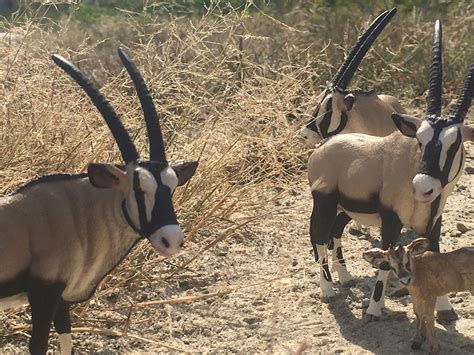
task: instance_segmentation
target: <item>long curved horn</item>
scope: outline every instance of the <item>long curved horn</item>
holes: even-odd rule
[[[122,48],[118,48],[118,53],[123,64],[127,70],[134,83],[141,105],[146,123],[147,130],[150,148],[150,160],[167,161],[164,143],[159,121],[159,115],[158,115],[147,86],[144,81],[142,76],[136,66]]]
[[[428,107],[427,112],[428,116],[433,115],[439,116],[441,113],[442,102],[441,104],[442,94],[442,26],[439,20],[435,21],[433,32],[432,59],[430,67],[429,82]]]
[[[346,62],[348,62],[343,72],[341,69],[334,81],[334,85],[344,90],[349,83],[365,55],[380,34],[396,13],[397,9],[395,8],[378,16],[376,20],[370,25],[368,30],[361,36],[357,44],[353,49]]]
[[[474,61],[470,67],[468,74],[464,82],[464,85],[457,103],[449,116],[454,122],[461,123],[463,122],[471,104],[474,94]]]
[[[127,131],[120,120],[117,114],[105,97],[100,92],[90,80],[74,65],[59,55],[53,55],[52,60],[78,83],[88,95],[93,103],[105,120],[112,133],[121,153],[123,160],[127,163],[132,162],[138,159],[139,155]]]

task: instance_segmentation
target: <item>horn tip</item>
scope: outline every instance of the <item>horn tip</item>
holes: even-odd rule
[[[124,58],[128,58],[128,55],[123,47],[118,47],[118,54],[121,58],[126,57]]]

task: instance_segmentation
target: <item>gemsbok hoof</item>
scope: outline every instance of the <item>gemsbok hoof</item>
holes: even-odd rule
[[[416,350],[421,350],[421,349],[423,342],[422,340],[414,340],[411,345],[411,349]]]
[[[367,323],[379,321],[381,317],[373,315],[368,313],[364,313],[363,318],[363,322],[367,324]]]
[[[342,286],[347,288],[355,286],[356,283],[354,279],[348,279],[350,280],[339,281],[341,285]]]

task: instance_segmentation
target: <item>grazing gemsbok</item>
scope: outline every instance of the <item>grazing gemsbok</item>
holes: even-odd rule
[[[381,226],[382,245],[385,250],[398,239],[402,226],[409,226],[417,233],[430,238],[430,250],[439,251],[439,240],[441,224],[441,216],[446,200],[462,173],[465,160],[463,141],[472,139],[473,129],[462,124],[471,102],[474,83],[474,64],[470,69],[457,105],[448,117],[441,117],[442,70],[441,59],[441,24],[437,20],[434,31],[433,57],[431,66],[428,110],[425,119],[421,121],[412,117],[393,113],[392,117],[403,136],[397,131],[386,137],[377,137],[361,134],[350,134],[336,135],[315,149],[308,162],[309,181],[314,203],[310,226],[310,234],[316,260],[320,262],[321,276],[320,285],[323,299],[333,296],[332,279],[328,266],[327,245],[333,235],[338,233],[348,221],[336,218],[338,212],[343,211],[347,217],[365,225]],[[368,318],[380,316],[389,270],[381,269],[378,274],[377,281],[367,312]],[[438,318],[448,320],[457,316],[445,295],[437,304]]]
[[[137,68],[124,51],[119,49],[120,58],[132,78],[144,112],[150,148],[150,161],[141,159],[128,133],[114,110],[106,99],[78,69],[60,56],[55,55],[51,58],[84,89],[107,123],[120,150],[124,164],[89,164],[87,174],[74,175],[60,174],[41,177],[25,185],[9,196],[0,198],[0,223],[2,230],[0,237],[0,308],[4,309],[30,302],[32,317],[32,336],[29,343],[29,351],[34,354],[46,354],[51,321],[60,335],[61,353],[71,353],[72,346],[69,304],[86,300],[91,297],[101,281],[130,251],[137,242],[146,238],[162,255],[169,256],[179,252],[185,240],[178,224],[172,201],[172,194],[176,187],[188,182],[199,164],[195,161],[168,163],[158,117],[147,87]]]
[[[440,346],[434,334],[434,315],[436,298],[449,292],[470,291],[474,296],[474,247],[460,249],[446,253],[435,253],[428,251],[430,240],[423,238],[418,238],[407,246],[391,247],[385,251],[379,248],[374,248],[363,253],[363,258],[379,269],[382,264],[394,271],[400,280],[407,288],[412,298],[414,310],[416,317],[416,333],[412,343],[412,349],[420,349],[426,337],[430,346],[430,353],[438,353]]]
[[[339,69],[335,77],[325,90],[318,96],[316,109],[313,111],[311,120],[300,130],[300,136],[312,147],[325,139],[340,133],[361,133],[379,136],[389,135],[397,129],[391,118],[392,112],[405,113],[404,109],[395,97],[387,95],[378,95],[371,91],[367,92],[361,91],[349,91],[347,88],[363,58],[374,42],[395,14],[397,10],[395,8],[390,11],[386,11],[379,15],[360,37],[347,58]]]

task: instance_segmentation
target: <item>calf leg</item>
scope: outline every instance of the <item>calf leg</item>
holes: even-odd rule
[[[330,233],[331,238],[332,242],[332,271],[338,273],[339,282],[343,285],[349,285],[353,279],[349,272],[347,270],[345,261],[343,256],[341,239],[344,228],[348,224],[351,219],[346,213],[343,212],[338,214],[336,218],[333,226]]]
[[[370,299],[368,308],[366,312],[367,320],[374,320],[381,316],[384,305],[385,292],[387,284],[387,281],[390,270],[388,263],[382,263],[378,272],[375,287]],[[402,225],[402,224],[397,215],[391,211],[381,211],[380,214],[382,221],[382,226],[381,230],[382,238],[382,247],[385,251],[391,245],[395,244],[398,240]]]
[[[336,217],[337,209],[337,200],[335,194],[319,194],[313,190],[313,208],[310,225],[310,237],[315,256],[315,260],[320,263],[320,278],[321,298],[326,299],[335,295],[332,285],[332,278],[329,270],[327,252],[327,245],[329,241],[331,228]]]
[[[416,330],[415,336],[412,342],[411,347],[412,349],[417,350],[421,349],[421,347],[425,339],[424,329],[425,327],[425,321],[423,317],[423,313],[420,307],[420,302],[417,298],[412,296],[413,304],[414,311],[416,316],[415,322]]]
[[[436,306],[437,318],[440,323],[449,323],[458,319],[458,316],[455,311],[449,300],[448,295],[444,295],[436,298]],[[442,220],[442,216],[440,216],[434,225],[429,235],[430,243],[430,250],[434,252],[440,252],[439,242]]]
[[[48,347],[48,343],[49,333],[52,321],[61,297],[61,294],[64,288],[61,284],[48,284],[40,280],[33,278],[31,278],[28,285],[28,290],[27,294],[29,303],[31,308],[32,320],[32,335],[29,342],[29,350],[31,354],[38,355],[46,354]]]
[[[54,326],[56,330],[59,335],[61,355],[71,355],[72,353],[71,323],[69,309],[69,304],[63,301],[61,301],[58,306],[56,312],[54,319]]]
[[[435,328],[434,324],[435,318],[434,313],[436,300],[435,297],[424,300],[424,304],[423,311],[425,312],[426,320],[426,335],[430,348],[430,354],[435,354],[439,353],[440,347],[439,343],[435,335]]]

